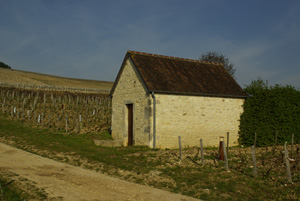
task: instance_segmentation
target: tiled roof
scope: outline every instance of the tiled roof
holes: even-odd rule
[[[169,56],[156,54],[148,53],[143,52],[135,51],[128,50],[127,52],[133,54],[137,54],[149,56],[164,58],[175,59],[181,60],[195,62],[200,63],[213,64],[218,65],[222,65],[224,64],[212,62],[206,61],[197,60],[184,58]]]
[[[140,76],[149,92],[163,93],[210,96],[229,97],[246,97],[247,95],[232,77],[225,69],[222,64],[181,58],[133,51],[128,51],[124,60],[127,58],[131,58]]]

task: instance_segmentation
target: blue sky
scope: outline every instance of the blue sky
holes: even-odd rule
[[[275,84],[290,85],[300,88],[300,0],[294,0],[225,0],[91,0],[0,0],[0,60],[16,69],[69,77],[110,81],[114,81],[127,50],[132,50],[193,59],[198,59],[201,54],[210,51],[215,51],[226,55],[235,66],[237,81],[243,87],[259,77],[264,80],[268,80],[271,85]]]

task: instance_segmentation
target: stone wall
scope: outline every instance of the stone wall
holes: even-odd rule
[[[222,136],[226,137],[226,132],[230,132],[230,146],[237,145],[240,114],[243,112],[242,106],[244,99],[221,98],[215,97],[187,96],[156,94],[156,102],[157,100],[156,109],[156,141],[157,147],[164,148],[178,148],[178,136],[181,136],[182,142],[182,146],[199,146],[200,142],[199,142],[202,137],[204,146],[218,146],[219,142],[219,137]]]
[[[112,101],[112,135],[113,139],[119,140],[123,140],[123,145],[126,146],[128,142],[128,110],[126,104],[133,104],[133,139],[135,145],[141,145],[150,146],[150,142],[152,139],[152,132],[151,128],[152,122],[152,117],[151,96],[147,94],[142,84],[142,81],[138,78],[136,70],[132,67],[133,65],[130,59],[128,59],[125,65],[121,76],[114,91]]]

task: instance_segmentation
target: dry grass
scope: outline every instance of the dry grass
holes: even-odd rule
[[[61,77],[31,72],[17,70],[13,70],[0,68],[0,81],[3,82],[14,84],[38,85],[49,86],[66,87],[85,88],[89,88],[106,90],[110,90],[113,86],[113,82],[100,81],[92,80],[78,79]]]

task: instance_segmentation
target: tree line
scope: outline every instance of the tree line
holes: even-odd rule
[[[12,69],[11,68],[11,67],[3,62],[1,60],[0,63],[0,68]]]

